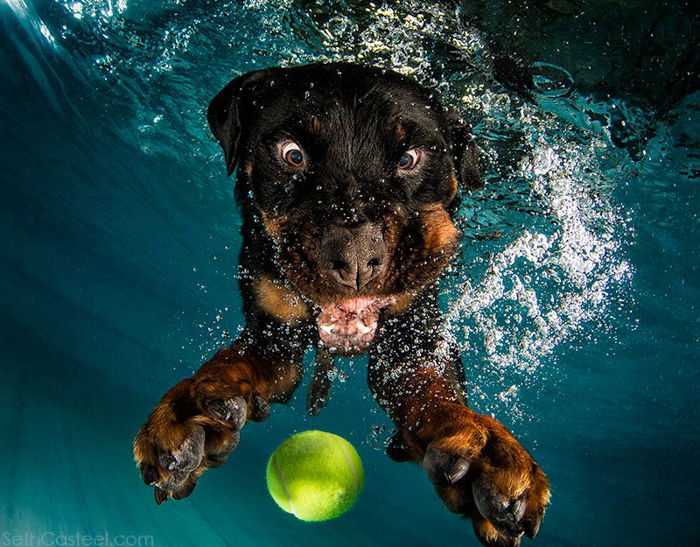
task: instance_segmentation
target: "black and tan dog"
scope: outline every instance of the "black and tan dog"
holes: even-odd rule
[[[211,102],[208,112],[209,125],[223,150],[229,175],[239,165],[235,193],[243,214],[243,244],[240,257],[246,328],[230,349],[221,350],[193,376],[168,391],[139,431],[133,448],[145,482],[155,486],[156,502],[187,497],[204,471],[223,463],[239,441],[239,431],[248,420],[260,421],[269,415],[269,402],[287,402],[300,380],[304,351],[316,346],[318,366],[309,394],[309,410],[315,414],[323,405],[329,389],[328,375],[334,354],[369,353],[369,385],[376,400],[399,429],[386,450],[394,460],[421,462],[447,508],[472,519],[476,534],[485,545],[519,545],[521,535],[536,536],[549,498],[547,478],[529,454],[498,421],[468,409],[463,392],[463,369],[457,351],[441,351],[437,281],[456,250],[459,234],[452,220],[458,190],[477,187],[476,150],[468,127],[416,82],[391,71],[340,63],[259,70],[232,80]]]

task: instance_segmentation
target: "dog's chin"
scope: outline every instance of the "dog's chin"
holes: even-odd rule
[[[344,355],[351,355],[365,352],[373,341],[377,330],[379,314],[382,308],[394,303],[394,298],[378,297],[357,297],[324,306],[317,318],[320,340],[323,346],[332,352]]]

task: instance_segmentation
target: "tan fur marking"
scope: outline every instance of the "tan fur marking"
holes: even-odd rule
[[[278,244],[281,242],[282,226],[286,219],[284,216],[280,217],[276,217],[269,213],[261,212],[265,230],[268,235],[272,238],[274,242]]]
[[[408,306],[414,295],[409,293],[404,293],[393,297],[395,301],[394,303],[387,307],[387,312],[391,315],[397,315],[404,311]]]
[[[253,162],[250,162],[246,164],[244,168],[244,171],[248,177],[252,176],[253,170]]]
[[[450,201],[455,198],[456,195],[458,190],[458,180],[455,175],[454,173],[450,175],[450,192],[449,201]]]
[[[308,309],[304,303],[298,295],[281,286],[276,285],[273,281],[266,277],[262,277],[257,281],[255,289],[257,296],[257,301],[261,308],[271,315],[282,321],[293,325],[308,317]]]
[[[404,141],[406,137],[406,133],[405,129],[402,124],[398,123],[395,129],[395,133],[396,137],[400,142]]]
[[[424,246],[425,251],[431,254],[438,253],[449,246],[455,244],[458,238],[458,231],[441,203],[429,205],[422,209],[419,214],[423,228]]]
[[[309,133],[313,135],[317,135],[320,131],[321,127],[321,123],[319,119],[317,117],[313,116],[310,120],[308,125],[308,129]]]

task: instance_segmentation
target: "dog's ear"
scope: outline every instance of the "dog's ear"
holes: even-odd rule
[[[207,117],[210,128],[217,141],[224,150],[225,162],[228,175],[232,174],[239,159],[240,153],[241,122],[240,113],[245,110],[253,95],[254,84],[269,75],[269,69],[263,69],[242,75],[228,83],[210,102],[207,113]]]
[[[448,115],[450,125],[451,149],[453,159],[459,180],[462,186],[468,189],[477,189],[482,187],[483,183],[478,170],[478,150],[471,131],[471,126],[464,120],[451,111]]]

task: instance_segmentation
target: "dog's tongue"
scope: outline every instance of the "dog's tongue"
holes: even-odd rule
[[[317,320],[321,342],[331,350],[341,353],[361,353],[372,340],[376,331],[380,300],[375,298],[360,297],[346,300],[324,307],[319,315]]]

